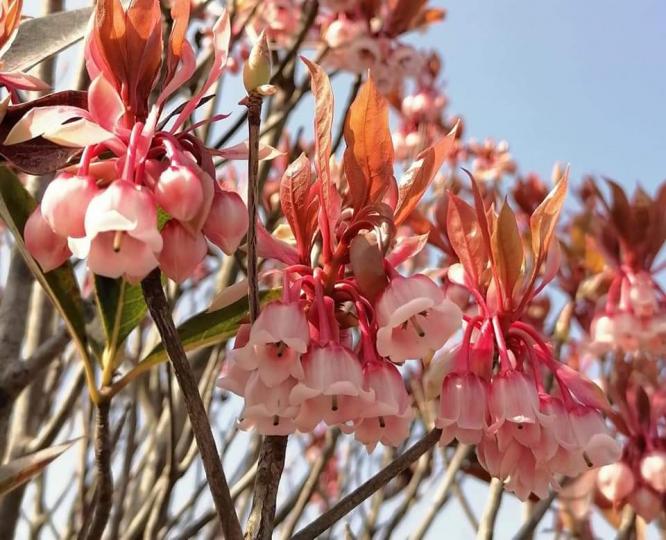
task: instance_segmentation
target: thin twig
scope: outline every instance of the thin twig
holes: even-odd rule
[[[171,311],[162,287],[159,269],[154,269],[142,282],[143,292],[151,315],[157,327],[170,359],[185,402],[193,431],[200,451],[210,490],[225,536],[229,540],[239,540],[242,536],[242,532],[229,491],[227,482],[207,414],[194,377],[171,315]]]
[[[472,448],[472,446],[463,444],[459,444],[446,470],[444,477],[433,498],[431,506],[418,526],[414,533],[410,536],[410,540],[422,540],[426,534],[448,497],[455,480],[457,474]]]
[[[630,540],[635,537],[636,527],[636,513],[630,505],[626,505],[622,515],[621,523],[617,533],[616,540]]]
[[[407,468],[437,443],[441,435],[441,429],[433,429],[401,455],[391,462],[388,466],[381,470],[351,493],[343,498],[329,510],[293,536],[291,540],[309,540],[313,539],[333,525],[359,505],[374,493]]]
[[[519,530],[513,538],[513,540],[526,540],[532,537],[537,526],[552,504],[556,496],[556,492],[552,491],[547,498],[540,501],[533,509],[529,519],[525,521]]]
[[[503,482],[497,478],[493,478],[490,483],[488,497],[484,511],[479,524],[476,537],[477,540],[491,540],[493,537],[495,521],[499,510],[503,493]]]
[[[281,536],[282,540],[288,540],[291,536],[307,504],[311,498],[319,481],[321,475],[334,452],[337,440],[341,432],[337,429],[328,433],[326,444],[312,468],[296,499],[293,511],[290,514],[282,530]]]

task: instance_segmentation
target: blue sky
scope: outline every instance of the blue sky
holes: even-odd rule
[[[666,106],[666,2],[659,0],[622,1],[618,0],[570,0],[548,1],[506,0],[437,0],[433,3],[448,10],[446,22],[422,38],[420,42],[440,51],[445,61],[444,73],[451,102],[450,110],[465,116],[468,134],[480,137],[490,136],[508,139],[523,171],[536,170],[547,177],[554,162],[559,160],[571,163],[573,179],[588,172],[612,176],[626,185],[634,185],[636,181],[652,188],[666,176],[665,142]]]

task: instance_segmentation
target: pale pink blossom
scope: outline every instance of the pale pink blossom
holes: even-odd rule
[[[277,385],[269,387],[264,384],[256,371],[249,376],[244,389],[245,405],[238,425],[245,430],[253,428],[262,435],[286,435],[292,433],[296,430],[294,419],[299,409],[298,405],[290,403],[290,394],[296,382],[293,378],[287,378]]]
[[[103,191],[90,201],[85,218],[85,227],[86,237],[81,239],[70,239],[69,246],[78,258],[88,258],[88,267],[96,274],[116,278],[124,275],[135,280],[141,279],[158,265],[157,257],[163,246],[162,238],[157,228],[157,210],[152,197],[146,190],[126,181],[120,180],[113,182]]]
[[[234,192],[225,190],[216,190],[210,211],[203,228],[204,235],[225,253],[230,255],[237,249],[248,228],[248,219],[247,208],[238,194]]]
[[[302,406],[295,422],[301,432],[312,431],[321,420],[330,425],[342,425],[362,417],[374,398],[374,392],[363,388],[363,374],[359,359],[350,351],[341,345],[332,343],[324,347],[312,347],[303,358],[304,379],[293,387],[290,399],[292,404]]]
[[[202,207],[204,199],[204,193],[201,181],[199,177],[207,174],[196,165],[187,166],[181,165],[175,165],[167,168],[160,176],[154,190],[155,197],[157,204],[173,217],[181,221],[188,221],[194,218]]]
[[[39,263],[44,272],[48,272],[62,265],[71,255],[66,238],[55,233],[49,224],[43,216],[38,206],[32,213],[25,224],[24,231],[24,238],[27,249],[35,260]]]
[[[408,437],[412,415],[411,403],[402,376],[395,366],[385,361],[368,361],[363,365],[364,383],[364,389],[370,392],[374,392],[374,401],[364,413],[364,417],[354,423],[354,430],[355,438],[365,445],[368,450],[372,450],[378,442],[391,446],[398,446]]]
[[[41,203],[42,214],[53,230],[59,235],[65,237],[85,237],[84,219],[89,203],[100,191],[96,184],[95,179],[89,176],[73,176],[66,174],[59,174],[50,182],[45,191]]]
[[[377,350],[380,356],[389,358],[394,362],[403,362],[408,359],[422,358],[440,348],[461,326],[462,314],[458,306],[446,298],[444,293],[434,282],[424,275],[416,275],[408,278],[400,277],[393,279],[377,303],[377,314],[379,329],[377,333]]]
[[[441,392],[439,413],[435,422],[436,426],[442,429],[441,444],[446,445],[455,438],[466,444],[476,444],[480,442],[487,427],[487,391],[485,383],[479,377],[472,373],[458,373],[454,372],[449,374],[444,378]]]
[[[310,340],[308,323],[302,308],[296,303],[272,302],[263,309],[251,329],[248,343],[245,347],[237,351],[236,357],[240,366],[248,370],[257,370],[262,383],[268,387],[276,386],[291,377],[301,381],[304,377],[304,373],[300,358],[307,350]]]
[[[181,283],[191,276],[206,255],[208,248],[205,238],[201,232],[192,234],[177,221],[173,219],[166,223],[161,232],[163,247],[158,256],[159,265],[163,272],[171,279],[177,283]]]

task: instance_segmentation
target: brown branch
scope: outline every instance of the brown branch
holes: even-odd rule
[[[239,540],[242,536],[242,532],[229,491],[227,482],[204,404],[199,393],[198,387],[172,318],[171,311],[162,287],[159,269],[154,269],[142,282],[143,293],[151,315],[157,327],[171,362],[184,399],[192,427],[202,459],[210,490],[225,536],[229,540]]]
[[[329,510],[293,536],[291,540],[312,540],[332,526],[340,519],[357,507],[375,492],[383,487],[392,479],[406,469],[437,443],[441,435],[441,429],[433,429],[401,455],[355,490],[343,498]]]
[[[95,496],[95,505],[93,517],[85,537],[89,540],[97,540],[101,538],[106,527],[111,511],[113,499],[113,483],[111,467],[111,456],[112,452],[109,420],[110,400],[106,399],[97,404],[95,444],[96,463],[97,473]]]
[[[245,537],[253,539],[270,540],[272,535],[278,488],[284,465],[287,442],[287,436],[268,436],[263,438],[259,459],[255,483],[253,500]],[[248,240],[247,273],[249,285],[249,305],[250,321],[254,322],[258,316],[260,307],[259,298],[257,268],[257,241],[256,236],[258,193],[258,168],[259,158],[258,154],[261,119],[262,96],[253,91],[245,100],[248,111],[249,143],[248,172],[248,213],[249,217]]]

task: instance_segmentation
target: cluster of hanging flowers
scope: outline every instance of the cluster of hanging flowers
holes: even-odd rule
[[[224,13],[213,27],[214,62],[206,81],[191,99],[169,115],[162,115],[166,102],[193,76],[197,62],[191,45],[184,39],[189,17],[189,1],[173,2],[172,13],[174,24],[162,67],[162,24],[159,3],[132,3],[126,13],[118,0],[98,1],[94,25],[85,45],[86,66],[92,82],[87,93],[87,108],[68,105],[32,108],[10,131],[4,143],[11,146],[38,136],[65,147],[82,148],[80,163],[61,171],[47,187],[41,203],[27,221],[24,232],[27,248],[46,272],[57,267],[73,255],[86,260],[91,271],[98,275],[139,281],[158,265],[168,277],[179,283],[188,277],[207,255],[209,241],[228,254],[234,252],[247,231],[247,209],[238,194],[215,180],[214,154],[236,159],[246,156],[246,143],[224,150],[211,150],[193,132],[198,125],[183,126],[225,68],[230,35],[228,15]],[[161,89],[153,103],[148,100],[157,88]],[[272,153],[262,148],[264,158]],[[163,66],[164,77],[158,77]]]
[[[666,234],[666,227],[663,216],[663,205],[666,200],[666,192],[663,188],[653,199],[639,189],[631,202],[619,186],[612,181],[608,181],[612,194],[612,201],[608,204],[601,194],[596,193],[603,207],[599,226],[602,230],[599,236],[599,246],[609,265],[608,278],[610,282],[606,295],[600,299],[598,307],[590,327],[590,339],[589,348],[592,353],[599,355],[614,351],[630,354],[644,353],[656,356],[666,353],[666,298],[663,291],[654,278],[659,269],[654,264]]]
[[[566,189],[565,175],[529,218],[531,245],[525,250],[515,216],[505,202],[498,214],[487,208],[474,180],[475,209],[451,193],[448,202],[447,232],[450,242],[460,261],[448,270],[449,280],[471,291],[477,303],[477,314],[467,316],[462,344],[447,354],[438,355],[431,368],[430,381],[442,380],[439,413],[436,423],[442,430],[442,445],[454,439],[467,444],[475,444],[479,463],[493,476],[503,480],[507,489],[523,500],[531,494],[544,498],[561,476],[575,476],[586,470],[615,462],[620,456],[620,449],[608,429],[601,412],[610,408],[600,388],[571,368],[555,359],[551,348],[532,325],[521,320],[530,301],[556,275],[559,249],[553,239],[554,229]],[[552,388],[545,385],[549,379],[553,381]]]
[[[281,207],[290,227],[293,245],[261,232],[258,245],[263,256],[281,263],[282,299],[265,306],[254,324],[242,328],[224,365],[219,385],[243,397],[245,404],[240,420],[241,428],[253,428],[263,434],[287,434],[295,431],[310,432],[321,422],[351,433],[371,450],[379,442],[396,447],[408,437],[413,407],[398,365],[433,354],[461,327],[461,308],[446,298],[443,290],[426,275],[401,276],[395,268],[411,253],[393,249],[396,226],[405,220],[450,150],[453,135],[426,151],[423,157],[408,174],[414,190],[398,193],[393,173],[393,149],[388,128],[388,106],[371,80],[363,86],[347,118],[345,168],[349,189],[345,194],[332,182],[329,167],[332,93],[324,70],[307,61],[317,102],[316,122],[319,150],[315,164],[317,180],[311,180],[311,161],[303,154],[286,169],[280,184]],[[320,261],[312,264],[312,252],[318,236],[322,236]],[[374,114],[365,117],[369,106]]]

